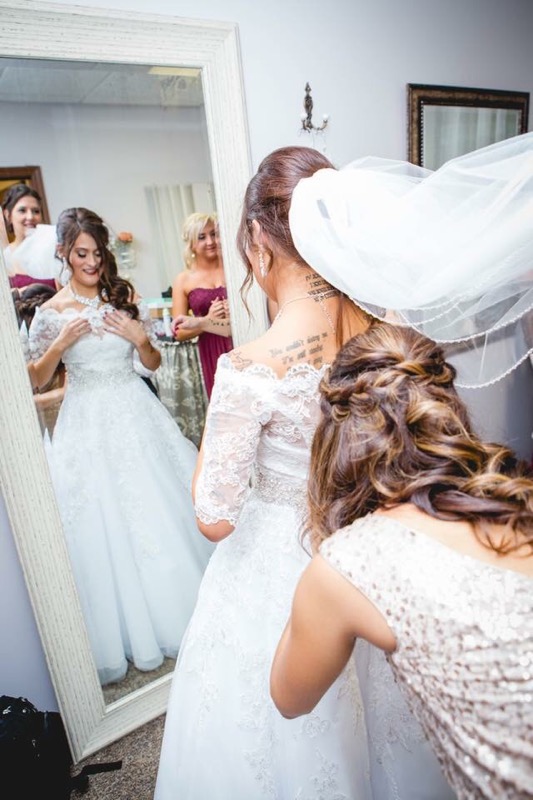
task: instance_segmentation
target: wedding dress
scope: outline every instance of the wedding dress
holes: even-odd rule
[[[404,794],[373,794],[370,782],[367,742],[360,695],[353,659],[311,714],[290,721],[280,717],[269,695],[269,675],[274,652],[289,615],[295,586],[310,557],[299,536],[306,505],[306,487],[311,443],[318,418],[318,384],[326,368],[317,371],[307,363],[292,367],[281,379],[268,367],[258,363],[239,370],[225,354],[219,360],[206,426],[203,467],[196,488],[196,514],[207,524],[224,519],[235,525],[233,533],[219,543],[205,572],[194,613],[176,665],[168,708],[155,795],[156,800],[261,800],[411,800],[420,796],[407,790]],[[427,760],[434,760],[415,722],[408,727],[409,711],[400,715],[378,718],[377,734],[401,740],[402,747],[394,749],[395,758],[384,756],[393,771],[401,768],[402,752],[407,753],[413,782]],[[385,662],[375,691],[393,700],[398,693],[389,666]],[[453,796],[445,785],[443,793],[427,794],[433,800],[448,800]],[[383,766],[374,760],[371,771],[378,774]],[[419,742],[427,749],[421,754]]]
[[[191,483],[197,455],[196,447],[183,436],[171,416],[138,375],[144,370],[131,343],[103,329],[103,316],[112,307],[104,305],[97,309],[71,310],[37,309],[29,334],[30,355],[34,360],[44,353],[66,322],[80,315],[88,319],[93,330],[67,349],[63,358],[67,373],[67,388],[47,454],[78,593],[100,679],[103,684],[123,678],[129,659],[139,670],[155,670],[166,656],[175,657],[196,600],[197,590],[212,547],[198,532],[191,497]],[[149,313],[141,303],[141,321],[150,335]]]

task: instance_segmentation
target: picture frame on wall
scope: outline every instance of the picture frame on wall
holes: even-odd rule
[[[526,133],[528,129],[529,92],[496,90],[420,84],[408,84],[408,160],[412,163],[433,170],[453,158],[513,136]]]

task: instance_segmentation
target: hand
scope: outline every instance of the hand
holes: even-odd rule
[[[173,335],[175,336],[179,330],[193,331],[202,332],[202,317],[195,317],[191,315],[177,315],[174,319],[171,326]]]
[[[105,315],[104,320],[104,331],[112,333],[121,337],[132,343],[136,347],[140,346],[147,337],[140,322],[131,318],[128,314],[117,310],[113,310]]]
[[[63,351],[72,345],[85,334],[90,333],[91,327],[87,319],[83,317],[76,317],[65,324],[58,335],[56,341]]]
[[[216,298],[211,304],[208,312],[207,317],[211,319],[225,319],[229,318],[229,306],[228,301],[224,299]]]

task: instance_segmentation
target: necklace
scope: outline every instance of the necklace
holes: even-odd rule
[[[93,298],[89,298],[79,294],[73,289],[71,282],[69,282],[68,287],[73,299],[79,303],[95,309],[99,307],[101,300],[99,293]]]
[[[287,305],[294,302],[302,300],[313,300],[319,303],[333,333],[335,334],[336,330],[334,323],[324,301],[325,293],[313,295],[308,294],[292,298],[286,301],[282,304],[274,318],[273,323],[277,321],[281,317],[283,312]]]

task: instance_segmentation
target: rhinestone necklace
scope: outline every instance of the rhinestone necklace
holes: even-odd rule
[[[73,289],[71,282],[69,282],[68,286],[71,294],[74,300],[81,304],[85,305],[91,308],[98,309],[101,302],[100,294],[98,294],[93,298],[89,298],[79,294]]]
[[[302,300],[313,300],[319,303],[333,333],[336,334],[336,329],[330,314],[324,302],[324,294],[313,295],[308,294],[289,299],[282,304],[274,318],[273,323],[277,321],[281,316],[286,306],[291,303]]]

